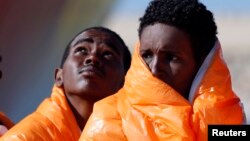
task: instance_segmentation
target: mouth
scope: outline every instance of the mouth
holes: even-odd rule
[[[92,77],[96,76],[103,77],[104,75],[103,71],[101,71],[101,69],[92,65],[87,65],[89,66],[84,66],[79,72],[79,74],[81,74],[85,76]]]

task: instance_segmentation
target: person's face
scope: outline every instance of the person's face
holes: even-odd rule
[[[61,84],[64,88],[66,94],[78,95],[86,99],[98,100],[114,93],[118,91],[121,87],[123,83],[125,74],[124,69],[123,54],[124,48],[120,42],[114,37],[107,33],[92,29],[84,32],[75,38],[72,43],[69,54],[64,64],[62,69],[58,71],[61,76]]]
[[[149,68],[153,75],[166,83],[172,87],[182,95],[187,98],[192,81],[197,71],[197,65],[195,61],[191,45],[190,39],[186,33],[172,26],[166,25],[167,24],[156,23],[156,24],[145,27],[141,35],[140,42],[141,46],[140,47],[140,55],[143,59]]]

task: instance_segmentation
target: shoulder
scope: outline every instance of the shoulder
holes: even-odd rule
[[[47,140],[52,139],[53,136],[50,135],[51,132],[49,131],[57,132],[59,133],[57,128],[53,125],[53,123],[41,114],[35,112],[26,117],[14,126],[7,132],[2,136],[1,140],[5,141],[10,140],[35,140],[33,139]]]
[[[95,103],[93,111],[89,119],[88,120],[86,125],[80,138],[80,140],[114,140],[114,136],[117,140],[126,140],[125,136],[123,133],[121,119],[119,114],[117,110],[117,96],[116,94],[105,98]]]
[[[110,105],[114,105],[112,104],[117,103],[117,94],[113,94],[115,95],[111,95],[105,98],[98,101],[93,105],[96,106],[101,106],[106,105],[106,106]]]
[[[117,95],[115,94],[110,96],[109,96],[95,103],[93,108],[93,112],[92,114],[99,117],[113,117],[118,116],[117,109]]]

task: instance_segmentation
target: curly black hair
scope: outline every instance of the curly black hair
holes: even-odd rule
[[[217,27],[213,15],[211,11],[207,10],[206,6],[197,0],[152,0],[149,4],[145,11],[144,15],[139,19],[140,23],[138,31],[140,39],[144,28],[148,26],[156,23],[160,23],[165,24],[176,27],[181,30],[185,32],[189,35],[193,49],[194,54],[196,61],[199,61],[206,56],[214,45],[217,38],[216,36],[217,32]]]
[[[62,68],[64,63],[67,58],[68,57],[70,48],[72,43],[77,36],[86,31],[91,30],[95,30],[103,32],[111,35],[112,36],[113,36],[119,40],[122,45],[124,49],[123,60],[124,64],[124,68],[125,72],[126,73],[130,67],[131,63],[131,54],[128,48],[122,38],[115,32],[107,28],[99,26],[95,26],[97,27],[90,27],[85,29],[77,34],[68,44],[64,52],[60,67]]]

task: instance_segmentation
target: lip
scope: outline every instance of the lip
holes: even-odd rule
[[[98,68],[92,65],[88,65],[90,66],[84,66],[79,72],[79,74],[83,74],[85,76],[96,76],[103,77],[104,75],[104,73],[99,69],[101,68]]]

